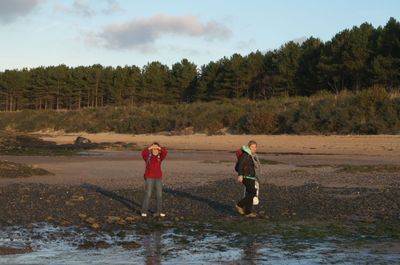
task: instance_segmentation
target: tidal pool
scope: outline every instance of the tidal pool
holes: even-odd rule
[[[247,235],[210,229],[191,229],[189,225],[184,229],[178,229],[171,226],[164,229],[146,230],[129,227],[123,230],[99,231],[94,231],[87,228],[69,227],[59,227],[46,223],[35,224],[30,228],[14,227],[4,227],[0,229],[0,246],[19,248],[30,246],[33,251],[29,253],[12,255],[0,255],[0,264],[150,264],[319,264],[400,264],[400,242],[394,239],[359,235],[359,238],[350,237],[298,238],[260,233],[255,235]]]

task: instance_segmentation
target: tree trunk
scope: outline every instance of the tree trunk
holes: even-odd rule
[[[96,78],[96,82],[95,93],[95,107],[99,106],[98,105],[98,90],[99,82],[98,78]]]
[[[81,94],[79,91],[78,102],[78,109],[81,109]]]
[[[90,90],[88,90],[88,93],[87,104],[88,109],[90,106]]]
[[[10,95],[9,107],[9,111],[13,111],[13,97],[14,96]]]
[[[8,111],[9,105],[9,96],[7,93],[6,97],[5,106],[5,111]]]
[[[59,97],[60,91],[59,80],[57,80],[57,88],[56,103],[56,110],[59,110]]]

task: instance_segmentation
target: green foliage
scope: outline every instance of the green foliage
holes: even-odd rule
[[[249,134],[400,134],[400,97],[395,93],[390,93],[382,87],[377,87],[356,93],[344,91],[337,95],[326,92],[322,92],[310,97],[274,97],[265,101],[237,100],[233,99],[220,101],[168,104],[147,103],[139,106],[107,107],[65,111],[43,110],[39,111],[27,110],[15,112],[0,112],[0,129],[5,129],[26,132],[45,130],[63,130],[67,132],[79,132],[84,131],[93,133],[114,131],[120,133],[130,133],[135,134],[169,132],[180,132],[218,134],[226,132],[240,134],[244,133]]]
[[[258,104],[260,105],[250,108],[249,112],[242,118],[241,131],[246,133],[257,134],[271,134],[275,133],[278,123],[277,111],[272,104],[262,104],[264,105]]]

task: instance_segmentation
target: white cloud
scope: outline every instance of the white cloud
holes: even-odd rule
[[[91,17],[98,14],[102,14],[109,15],[117,12],[122,10],[119,4],[116,0],[99,0],[95,1],[91,0],[74,0],[71,5],[67,5],[60,3],[54,4],[54,10],[58,12],[65,12],[74,14],[80,16],[87,17]]]
[[[28,15],[29,14],[40,4],[44,2],[43,0],[0,0],[0,23],[5,24],[13,22],[16,18]]]
[[[304,36],[290,40],[293,42],[297,44],[302,45],[307,39],[307,37],[305,36]]]
[[[107,4],[101,11],[103,14],[108,15],[121,11],[122,9],[119,4],[116,0],[106,0]]]
[[[111,49],[138,49],[143,51],[154,50],[154,45],[158,39],[165,35],[171,34],[180,36],[199,37],[209,40],[223,40],[229,38],[232,34],[231,30],[222,24],[214,21],[202,23],[198,17],[194,16],[174,16],[161,14],[147,18],[133,20],[128,22],[111,24],[104,27],[100,32],[87,34],[87,40],[92,44],[105,47]]]
[[[76,14],[89,17],[95,14],[95,12],[90,5],[89,1],[87,0],[74,0],[73,4],[72,5],[72,9]]]
[[[237,42],[236,47],[237,49],[242,50],[246,50],[252,48],[256,43],[255,39],[253,38],[250,39],[246,41],[241,41]]]

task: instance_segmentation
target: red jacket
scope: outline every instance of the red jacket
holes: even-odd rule
[[[162,178],[161,162],[165,159],[167,155],[167,151],[165,147],[162,147],[159,153],[159,155],[155,156],[151,154],[151,151],[147,148],[142,151],[142,157],[146,163],[146,167],[145,171],[144,178]]]

